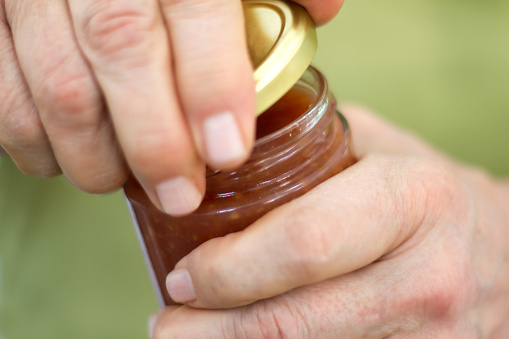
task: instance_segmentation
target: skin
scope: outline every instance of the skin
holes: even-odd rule
[[[352,127],[360,162],[304,196],[268,214],[245,231],[207,242],[183,260],[167,281],[171,294],[188,305],[163,309],[154,326],[153,338],[398,338],[508,338],[509,292],[508,216],[509,182],[495,180],[481,171],[453,162],[409,135],[356,108],[344,108]],[[172,214],[187,214],[197,207],[203,195],[205,163],[214,168],[232,168],[245,161],[253,142],[255,96],[251,67],[246,52],[240,1],[230,0],[147,1],[135,0],[60,0],[56,1],[0,0],[0,154],[7,153],[24,173],[48,177],[63,173],[73,185],[88,192],[105,192],[121,187],[131,169],[156,205]],[[318,25],[331,19],[343,4],[340,0],[301,1]],[[209,130],[228,131],[229,139],[218,140]]]
[[[142,184],[156,206],[170,214],[179,215],[192,212],[201,202],[205,188],[205,165],[222,169],[234,168],[247,159],[254,140],[255,100],[253,73],[246,46],[241,0],[58,0],[54,1],[0,0],[0,154],[6,152],[23,172],[48,178],[63,173],[72,184],[86,192],[99,193],[114,190],[122,186],[130,169]],[[299,0],[308,10],[318,25],[333,18],[341,6],[342,0],[313,1]]]
[[[361,108],[351,106],[341,108],[351,126],[359,162],[301,197],[267,214],[244,231],[208,241],[179,262],[168,283],[170,294],[187,305],[164,308],[153,320],[153,339],[183,338],[431,338],[507,338],[509,334],[509,210],[509,182],[493,179],[480,170],[457,163],[434,150],[413,136],[383,121]],[[187,271],[189,279],[181,279]]]

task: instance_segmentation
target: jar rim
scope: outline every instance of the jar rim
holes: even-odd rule
[[[287,125],[275,131],[256,140],[254,146],[253,152],[251,157],[256,157],[267,153],[265,151],[257,152],[257,149],[266,149],[267,144],[280,144],[276,141],[285,137],[297,130],[299,135],[305,134],[311,130],[327,111],[329,103],[328,89],[328,85],[324,75],[312,66],[309,66],[303,75],[294,86],[304,86],[311,87],[315,96],[309,108],[304,112],[295,120]],[[311,79],[306,81],[306,77],[311,77]],[[285,147],[282,143],[280,147]]]

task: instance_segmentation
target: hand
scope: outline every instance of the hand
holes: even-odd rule
[[[345,106],[342,111],[350,122],[359,162],[301,197],[267,214],[244,231],[208,241],[184,258],[169,275],[168,288],[173,298],[188,305],[164,308],[158,316],[152,337],[159,339],[182,338],[446,338],[507,338],[509,334],[509,218],[509,183],[496,181],[480,171],[456,163],[433,150],[412,136],[393,127],[358,108]]]
[[[156,205],[171,214],[188,214],[200,204],[205,188],[205,163],[215,168],[231,168],[240,164],[247,158],[254,139],[255,96],[253,76],[246,46],[241,0],[199,0],[187,1],[165,0],[58,0],[52,1],[0,0],[0,144],[23,172],[46,177],[63,173],[72,184],[86,192],[105,192],[121,187],[130,168]],[[319,24],[331,19],[339,9],[343,0],[316,1],[300,0]]]

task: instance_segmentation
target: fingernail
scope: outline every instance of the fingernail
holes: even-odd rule
[[[190,179],[183,177],[177,177],[157,185],[156,192],[161,203],[163,210],[167,213],[173,215],[184,215],[193,212],[200,205],[202,198],[197,188]]]
[[[153,332],[156,322],[158,318],[159,313],[155,313],[157,314],[154,314],[149,317],[148,326],[148,330],[149,338],[152,338],[153,334]]]
[[[187,269],[176,269],[168,274],[166,281],[166,286],[171,297],[175,302],[182,303],[187,303],[192,301],[196,299],[196,297],[191,277]]]
[[[246,151],[241,134],[236,122],[235,118],[231,112],[224,112],[207,118],[204,122],[204,137],[206,153],[212,163],[220,165],[232,163],[244,158],[246,153]]]

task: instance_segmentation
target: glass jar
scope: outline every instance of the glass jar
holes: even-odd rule
[[[207,240],[242,230],[269,211],[305,193],[317,185],[348,167],[356,161],[351,151],[350,132],[345,118],[336,111],[336,101],[329,91],[325,77],[311,66],[287,94],[257,119],[257,138],[252,154],[246,163],[234,171],[207,171],[205,198],[199,208],[189,216],[177,217],[169,216],[158,210],[150,201],[137,181],[131,175],[124,189],[152,275],[161,303],[168,305],[175,304],[166,290],[165,283],[166,277],[178,261]]]

